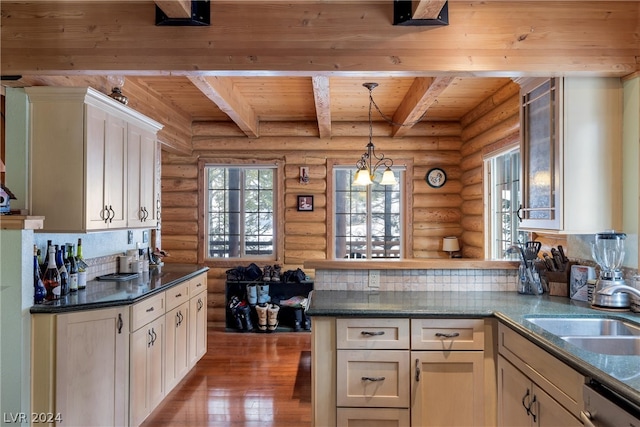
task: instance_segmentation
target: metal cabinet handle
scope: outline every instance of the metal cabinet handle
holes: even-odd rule
[[[529,403],[528,407],[525,403],[525,399],[530,395],[530,391],[527,387],[526,394],[523,396],[522,401],[522,406],[526,409],[527,415],[530,415],[530,411],[531,403]]]
[[[153,336],[150,328],[148,331],[148,341],[147,346],[149,349],[153,343]]]
[[[115,217],[115,212],[112,207],[112,205],[109,205],[109,211],[113,214],[111,215],[110,215],[108,219],[109,219],[109,223],[113,222],[112,221]]]
[[[373,332],[367,331],[361,331],[361,335],[370,336],[380,336],[385,334],[385,332],[383,331],[377,331]]]
[[[109,210],[107,205],[105,205],[103,210],[100,212],[100,216],[103,220],[106,224],[107,223],[110,216]]]
[[[120,334],[122,333],[123,323],[122,315],[120,312],[118,315],[117,326],[118,334]]]
[[[533,419],[534,424],[535,423],[537,418],[537,416],[534,412],[532,407],[536,401],[536,395],[533,395],[533,398],[529,406],[529,411]]]
[[[519,224],[520,223],[524,220],[523,219],[521,215],[521,211],[523,210],[523,206],[524,205],[520,204],[518,210],[516,211],[516,215],[518,219]]]
[[[362,382],[363,381],[368,381],[375,382],[384,381],[385,379],[385,377],[384,376],[380,377],[368,377],[365,376],[361,377]]]
[[[179,293],[174,296],[177,298],[178,298],[182,296],[182,295],[183,294]]]
[[[154,328],[152,328],[152,337],[153,335],[152,345],[154,345],[157,338],[157,334],[155,332]]]
[[[197,311],[199,312],[203,307],[203,302],[201,298],[198,298],[197,305]]]
[[[456,332],[454,333],[442,333],[438,332],[434,334],[436,337],[449,338],[454,338],[459,336],[460,334]]]
[[[416,358],[415,363],[415,370],[416,372],[415,377],[415,381],[418,382],[420,381],[420,377],[421,371],[420,366],[419,359]]]
[[[154,311],[154,307],[153,306],[149,308],[145,311],[148,313]]]

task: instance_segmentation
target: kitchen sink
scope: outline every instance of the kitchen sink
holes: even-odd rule
[[[540,317],[538,318],[527,318],[526,320],[543,329],[555,335],[562,336],[640,336],[640,327],[624,320],[606,318],[548,317]]]
[[[587,351],[600,354],[629,356],[636,355],[640,356],[640,326],[624,320],[607,318],[551,317],[532,317],[525,320],[557,336],[566,342]]]
[[[614,355],[623,355],[627,356],[640,355],[640,337],[636,336],[610,336],[588,337],[568,336],[566,337],[560,337],[566,342],[588,351],[601,354]]]

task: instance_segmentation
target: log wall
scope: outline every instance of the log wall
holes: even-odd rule
[[[197,227],[203,199],[198,192],[198,162],[202,159],[227,160],[231,159],[276,160],[283,162],[283,250],[279,260],[284,270],[302,267],[304,260],[326,260],[329,252],[328,232],[332,198],[328,191],[332,163],[351,164],[361,156],[367,141],[368,127],[362,124],[338,125],[345,132],[329,141],[299,130],[310,125],[298,123],[271,123],[268,129],[262,129],[260,139],[247,139],[225,124],[200,122],[193,125],[193,153],[187,156],[178,153],[162,152],[162,247],[170,253],[167,262],[195,263],[199,261],[199,236],[204,232]],[[484,225],[482,183],[482,155],[500,146],[518,142],[518,84],[510,83],[458,122],[438,122],[432,126],[416,127],[404,138],[391,138],[391,127],[379,124],[374,125],[374,141],[378,150],[399,163],[407,162],[410,193],[411,218],[405,226],[410,244],[406,251],[409,258],[443,258],[448,256],[442,250],[442,238],[451,234],[461,238],[464,257],[483,259]],[[217,261],[209,264],[209,303],[208,318],[210,322],[225,322],[225,269],[244,263]],[[447,183],[436,190],[426,183],[425,176],[432,167],[441,167],[447,173]],[[297,212],[297,197],[301,194],[314,195],[314,210],[310,212]],[[309,168],[309,184],[300,184],[299,169],[302,165]]]

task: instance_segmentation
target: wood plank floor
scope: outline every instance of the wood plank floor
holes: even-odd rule
[[[306,332],[246,333],[225,332],[223,328],[210,328],[208,332],[208,352],[143,423],[143,427],[173,426],[250,427],[297,426],[311,426],[311,380],[310,367],[311,359],[310,344],[311,334]]]

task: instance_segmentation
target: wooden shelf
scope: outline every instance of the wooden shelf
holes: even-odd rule
[[[0,229],[11,230],[39,230],[43,228],[45,216],[10,215],[0,215]]]

